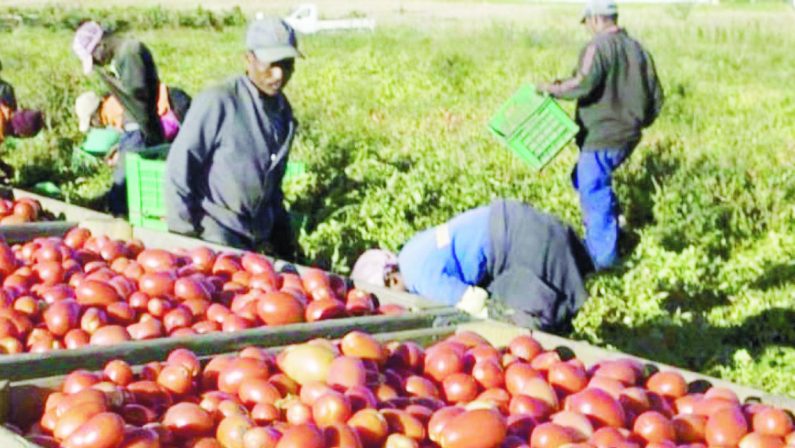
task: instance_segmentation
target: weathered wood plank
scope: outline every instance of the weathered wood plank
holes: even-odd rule
[[[77,226],[77,223],[70,221],[45,221],[14,225],[0,225],[0,235],[10,244],[14,244],[26,242],[37,237],[61,237],[70,229]]]
[[[112,216],[86,208],[78,206],[27,191],[14,188],[13,193],[15,198],[28,197],[38,200],[44,209],[56,215],[63,215],[66,220],[78,222],[89,219],[112,219]]]
[[[98,369],[111,359],[122,358],[133,364],[164,359],[169,352],[180,347],[191,349],[199,355],[213,354],[240,349],[248,345],[274,346],[304,341],[318,337],[337,338],[354,329],[372,333],[397,331],[430,326],[439,318],[461,316],[456,310],[444,309],[408,314],[401,316],[373,316],[332,320],[275,327],[264,327],[231,333],[215,333],[195,336],[162,338],[153,340],[128,342],[106,347],[85,347],[80,349],[55,351],[41,354],[30,353],[0,356],[0,379],[16,381],[66,373],[76,369]]]

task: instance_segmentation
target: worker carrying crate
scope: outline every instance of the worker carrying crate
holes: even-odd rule
[[[643,129],[651,125],[659,115],[663,104],[663,93],[651,55],[618,25],[618,11],[615,0],[588,0],[580,20],[594,37],[581,52],[578,65],[572,77],[538,86],[538,90],[560,99],[577,101],[576,122],[579,127],[576,142],[580,149],[579,159],[572,173],[573,186],[578,191],[586,230],[586,245],[597,269],[607,269],[618,261],[618,239],[619,235],[618,202],[612,187],[612,175],[626,160],[641,139]]]

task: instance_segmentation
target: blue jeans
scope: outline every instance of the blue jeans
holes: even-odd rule
[[[611,267],[618,259],[618,238],[619,234],[618,213],[618,202],[612,187],[612,174],[625,160],[632,150],[632,146],[624,148],[608,148],[591,151],[581,151],[578,162],[572,174],[573,185],[579,194],[586,232],[585,237],[586,246],[596,268],[603,269]]]

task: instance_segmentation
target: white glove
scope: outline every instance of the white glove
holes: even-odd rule
[[[486,305],[488,296],[488,292],[481,288],[474,286],[469,286],[466,290],[461,299],[456,305],[456,308],[469,314],[474,317],[484,319],[488,319],[488,310]]]

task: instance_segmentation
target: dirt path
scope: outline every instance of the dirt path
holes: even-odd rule
[[[520,3],[502,3],[491,1],[428,1],[406,0],[312,0],[318,7],[321,15],[328,18],[344,17],[353,14],[364,14],[380,22],[393,24],[432,21],[488,22],[496,20],[523,20],[534,17],[541,10],[546,9],[544,5]],[[211,9],[227,9],[237,4],[245,11],[251,13],[258,11],[284,15],[300,4],[307,3],[307,0],[266,1],[260,0],[205,0],[200,2],[203,7]],[[166,2],[162,0],[102,0],[101,6],[146,6],[167,5],[171,8],[193,9],[200,3],[193,0],[170,0]],[[79,0],[0,0],[0,7],[19,6],[31,7],[35,6],[54,5],[96,7],[99,2]]]

